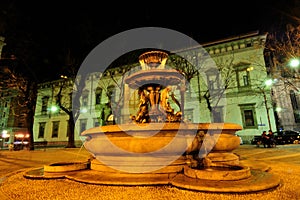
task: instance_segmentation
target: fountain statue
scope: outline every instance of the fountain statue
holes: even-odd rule
[[[181,117],[182,115],[181,111],[174,113],[174,109],[170,105],[169,99],[171,90],[171,84],[176,85],[180,83],[183,77],[180,73],[175,70],[164,70],[164,64],[160,59],[161,57],[164,62],[167,57],[166,53],[162,51],[152,51],[142,54],[139,58],[143,70],[148,67],[148,69],[132,75],[124,81],[131,87],[138,87],[138,91],[140,101],[139,108],[138,112],[136,116],[131,116],[131,119],[135,122],[140,123],[163,122],[167,121],[170,122],[180,122],[182,121]],[[174,98],[174,93],[172,96],[176,103],[180,107],[178,100]],[[150,80],[145,85],[145,78]],[[170,85],[163,85],[168,84]]]
[[[165,66],[169,54],[160,50],[147,51],[138,57],[141,65],[141,70],[130,74],[124,78],[125,91],[136,90],[139,98],[138,108],[135,113],[130,113],[129,123],[105,125],[88,129],[80,133],[87,138],[83,145],[92,155],[88,168],[85,172],[81,170],[76,173],[69,174],[74,180],[79,179],[82,183],[91,181],[95,184],[126,185],[146,185],[169,184],[183,188],[203,191],[226,192],[245,192],[263,190],[275,187],[279,184],[279,180],[271,175],[265,174],[266,172],[252,173],[250,167],[241,165],[239,161],[239,156],[232,152],[240,146],[240,140],[235,133],[243,128],[239,125],[232,123],[195,123],[184,120],[184,90],[186,82],[183,74],[176,70]],[[128,105],[131,94],[124,92],[124,105]],[[177,97],[174,90],[178,90],[181,96]],[[46,170],[52,170],[47,166]]]

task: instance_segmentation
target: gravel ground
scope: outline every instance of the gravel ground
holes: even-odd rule
[[[282,179],[282,185],[272,190],[253,193],[240,193],[236,194],[220,193],[211,193],[185,190],[169,186],[111,186],[104,186],[80,183],[65,179],[47,180],[33,180],[24,178],[22,171],[16,171],[10,174],[2,183],[0,189],[3,195],[10,197],[6,199],[41,200],[59,200],[63,199],[74,200],[104,200],[129,199],[133,200],[137,199],[150,200],[166,200],[184,200],[207,199],[216,200],[220,199],[241,200],[258,199],[283,200],[287,199],[292,200],[296,200],[300,199],[300,166],[297,162],[299,156],[294,158],[291,154],[294,153],[298,155],[300,151],[300,147],[297,153],[293,150],[288,151],[289,154],[284,154],[282,149],[278,149],[278,152],[282,152],[279,157],[278,154],[274,154],[274,159],[269,158],[264,162],[271,167],[270,173],[277,175]],[[243,147],[236,153],[246,153],[240,159],[247,159],[248,163],[252,159],[254,163],[255,161],[264,159],[263,155],[269,151],[271,156],[274,150],[270,149],[250,149],[248,150]],[[0,196],[1,200],[5,198]]]

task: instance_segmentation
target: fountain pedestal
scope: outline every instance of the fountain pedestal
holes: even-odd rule
[[[240,139],[236,136],[234,135],[235,131],[234,130],[231,134],[227,133],[221,134],[218,139],[212,150],[206,157],[209,161],[209,166],[222,167],[230,166],[239,165],[239,157],[231,152],[240,146]]]

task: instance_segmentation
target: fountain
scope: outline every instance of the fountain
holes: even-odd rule
[[[234,134],[243,127],[233,123],[193,123],[184,120],[184,89],[185,79],[181,73],[174,69],[167,69],[165,65],[168,55],[165,51],[156,50],[146,52],[139,56],[139,60],[142,69],[129,75],[125,79],[125,91],[134,90],[138,91],[139,103],[137,112],[130,115],[129,123],[108,125],[91,128],[82,132],[81,135],[86,137],[84,147],[92,154],[92,158],[84,170],[82,168],[76,172],[72,171],[62,171],[74,180],[96,184],[119,185],[171,185],[182,188],[201,191],[224,192],[253,192],[273,188],[279,185],[279,179],[264,171],[254,171],[249,167],[240,164],[238,156],[232,151],[240,146],[240,139]],[[49,176],[58,177],[54,169],[58,165],[47,166],[47,179]],[[181,97],[177,98],[172,92],[174,88],[179,90]],[[128,102],[131,94],[125,94],[124,102]],[[34,177],[33,173],[28,173],[27,177]],[[59,168],[63,164],[59,163]],[[171,99],[173,103],[169,104]]]

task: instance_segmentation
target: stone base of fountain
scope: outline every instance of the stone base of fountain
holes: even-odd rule
[[[195,179],[204,180],[227,181],[230,181],[246,179],[251,177],[251,174],[250,167],[240,165],[238,166],[218,167],[206,167],[202,169],[199,169],[191,168],[187,166],[184,167],[184,175],[191,178]]]
[[[76,171],[86,169],[90,168],[89,167],[89,163],[87,162],[59,162],[57,163],[53,163],[49,165],[45,165],[44,168],[44,172],[65,172]]]
[[[77,163],[67,163],[66,168],[58,170],[54,170],[56,166],[63,166],[62,163],[52,164],[43,168],[30,169],[24,173],[24,177],[30,179],[59,179],[63,178],[83,183],[87,183],[96,185],[127,186],[150,186],[169,185],[174,187],[196,191],[214,192],[223,193],[246,193],[263,191],[275,188],[280,185],[280,178],[268,172],[252,167],[242,165],[229,167],[212,167],[201,169],[192,168],[187,164],[183,165],[179,162],[177,167],[172,168],[172,166],[156,172],[148,173],[126,173],[112,169],[103,165],[100,166],[99,162],[93,159],[90,164],[90,168],[75,170]],[[46,172],[48,168],[52,172]],[[71,165],[75,165],[72,168]],[[180,172],[179,169],[183,169]]]
[[[85,148],[93,153],[94,158],[85,163],[67,162],[54,163],[40,168],[27,171],[23,176],[27,178],[47,179],[56,178],[67,178],[75,181],[100,185],[121,185],[125,186],[148,185],[170,185],[190,190],[216,192],[255,192],[274,188],[280,185],[280,179],[276,176],[266,171],[267,168],[257,168],[257,162],[252,166],[242,165],[239,160],[239,156],[232,152],[239,146],[239,139],[234,133],[242,128],[239,125],[227,123],[223,124],[190,124],[168,123],[164,124],[154,123],[154,124],[132,125],[134,124],[116,125],[112,125],[101,127],[92,128],[84,132],[88,138],[85,144]],[[219,133],[218,139],[214,146],[204,159],[204,165],[199,165],[199,161],[192,152],[199,150],[200,144],[198,140],[194,140],[196,132],[198,137],[200,135],[207,134],[208,142],[213,140],[213,133]],[[131,154],[119,154],[119,152],[113,151],[111,144],[117,145],[120,149],[125,150],[120,152],[134,152]],[[151,152],[160,149],[165,149],[158,154],[152,155]],[[174,138],[177,138],[177,142],[165,148]],[[179,149],[183,148],[187,150],[184,154],[180,153]],[[170,159],[170,163],[164,162],[173,155],[175,157]],[[150,133],[152,137],[142,137]],[[194,141],[191,143],[186,141]],[[187,146],[188,143],[192,145]]]
[[[101,162],[97,159],[95,159],[91,160],[91,165],[90,169],[101,172],[116,173],[127,173],[123,171],[133,171],[131,170],[134,169],[134,171],[143,171],[145,170],[149,172],[146,174],[152,174],[173,173],[178,173],[182,172],[184,167],[186,164],[186,159],[183,155],[176,160],[170,164],[166,166],[162,167],[157,166],[158,170],[151,171],[151,169],[156,168],[155,163],[160,160],[164,160],[166,158],[160,157],[155,157],[155,161],[153,157],[143,157],[143,159],[138,159],[134,162],[127,162],[128,159],[122,157],[122,159],[118,158],[111,158],[109,162],[110,166],[107,165]],[[115,160],[114,165],[112,164],[112,160]],[[124,170],[122,171],[116,169],[120,168]],[[132,173],[130,174],[140,174],[138,173],[130,172]],[[148,166],[149,170],[146,170]]]

